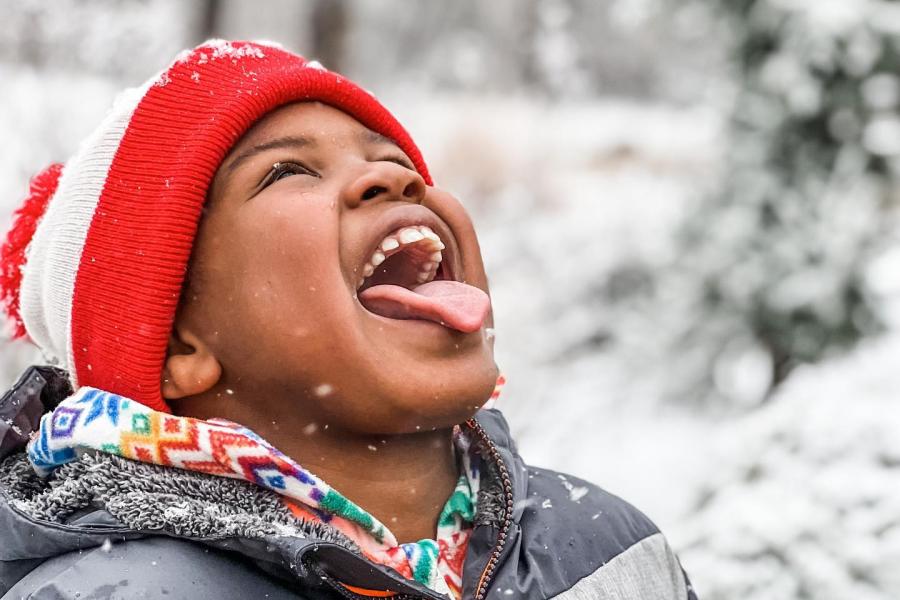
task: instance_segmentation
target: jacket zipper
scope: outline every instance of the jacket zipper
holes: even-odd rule
[[[487,562],[481,573],[474,595],[474,600],[484,600],[493,578],[508,537],[508,533],[512,523],[513,502],[512,483],[506,465],[501,457],[496,446],[478,422],[473,418],[466,421],[466,425],[473,430],[497,467],[502,483],[505,499],[505,507],[503,520],[500,527],[497,539]],[[309,564],[333,589],[346,598],[355,599],[364,597],[348,590],[332,579],[317,566],[310,562]],[[416,597],[406,594],[393,596],[391,600],[403,600]]]
[[[504,517],[500,527],[498,537],[490,556],[479,578],[474,595],[474,600],[484,600],[497,568],[501,554],[506,543],[512,521],[513,503],[512,483],[506,466],[496,446],[478,422],[473,418],[466,421],[466,425],[475,432],[483,446],[497,466],[501,479],[505,497],[505,506]]]

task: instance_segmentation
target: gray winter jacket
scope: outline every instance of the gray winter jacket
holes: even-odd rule
[[[200,598],[233,599],[259,598],[284,599],[362,598],[339,584],[396,591],[398,598],[446,598],[363,558],[353,542],[328,526],[297,521],[274,494],[251,483],[129,461],[109,454],[89,454],[56,470],[47,481],[36,477],[22,449],[41,416],[70,392],[61,372],[48,367],[32,367],[0,401],[0,599]],[[482,479],[475,525],[464,566],[464,599],[523,598],[696,600],[674,553],[653,523],[629,504],[582,480],[525,465],[517,453],[502,414],[488,409],[467,423],[489,465]]]

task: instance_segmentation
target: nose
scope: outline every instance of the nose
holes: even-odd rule
[[[402,201],[421,204],[424,198],[426,190],[426,185],[422,177],[414,171],[395,163],[384,161],[366,163],[364,170],[352,181],[346,187],[343,192],[344,202],[347,207],[353,208],[376,199]]]

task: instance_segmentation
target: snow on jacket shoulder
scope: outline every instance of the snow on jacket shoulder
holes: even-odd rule
[[[575,599],[617,599],[650,598],[662,600],[695,598],[689,582],[665,537],[647,517],[622,499],[579,479],[547,470],[528,467],[529,499],[519,524],[521,540],[509,562],[517,565],[514,579],[499,577],[494,583],[515,597]],[[533,572],[537,577],[522,576]],[[513,575],[506,568],[503,575]]]
[[[55,369],[32,367],[0,401],[0,599],[177,598],[304,598],[313,599],[357,597],[341,584],[399,593],[395,598],[446,598],[384,567],[367,561],[351,541],[327,526],[295,520],[274,494],[251,483],[129,461],[116,456],[92,453],[58,469],[48,481],[36,477],[21,449],[41,416],[69,392]],[[622,500],[578,478],[526,466],[517,453],[501,413],[482,410],[470,425],[488,462],[482,478],[475,524],[463,570],[463,598],[518,598],[695,600],[694,593],[664,537],[644,515]]]
[[[499,411],[489,410],[478,413],[478,420],[501,454],[504,463],[516,466],[510,473],[513,486],[512,526],[508,536],[511,540],[492,584],[492,597],[502,594],[516,598],[555,598],[571,600],[616,599],[697,600],[686,575],[662,533],[645,515],[625,501],[586,481],[549,470],[527,466],[518,454],[505,420]],[[475,565],[467,560],[465,575],[470,582],[476,577]]]

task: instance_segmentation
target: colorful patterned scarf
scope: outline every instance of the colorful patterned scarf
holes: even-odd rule
[[[50,413],[43,415],[39,429],[28,446],[28,455],[36,471],[44,477],[57,467],[77,459],[81,452],[99,451],[138,461],[249,481],[280,494],[286,505],[298,518],[326,523],[336,528],[355,542],[369,560],[388,566],[436,591],[460,598],[462,566],[475,514],[475,501],[478,495],[480,456],[471,450],[468,438],[457,428],[453,436],[462,475],[440,515],[436,538],[401,544],[384,524],[247,428],[223,419],[201,420],[158,412],[125,397],[88,387],[82,387]]]

